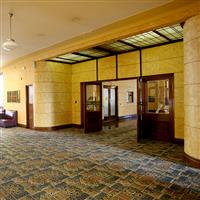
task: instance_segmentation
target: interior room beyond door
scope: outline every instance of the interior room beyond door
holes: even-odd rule
[[[104,85],[103,88],[103,112],[104,122],[112,121],[116,120],[118,115],[117,112],[117,86],[108,86]]]

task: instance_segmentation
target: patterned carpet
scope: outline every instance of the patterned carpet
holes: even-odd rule
[[[132,125],[109,129],[105,128],[101,133],[85,134],[79,129],[68,129],[52,132],[41,132],[20,128],[0,129],[0,199],[3,200],[75,200],[120,200],[141,199],[145,200],[158,199],[162,200],[173,199],[181,199],[188,200],[200,199],[200,170],[188,167],[183,163],[183,147],[173,144],[151,141],[147,140],[137,144],[136,141],[136,131]]]

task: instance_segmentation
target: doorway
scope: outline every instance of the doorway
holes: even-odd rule
[[[117,120],[118,114],[118,87],[116,86],[112,86],[104,85],[103,88],[103,92],[102,96],[103,100],[103,116],[104,122],[108,122]]]
[[[134,133],[137,128],[137,79],[135,78],[129,78],[125,79],[111,80],[102,81],[103,88],[102,97],[102,105],[103,103],[102,112],[103,126],[103,130],[106,130],[114,128],[127,128],[127,130],[135,130],[133,131]]]
[[[173,105],[174,95],[173,87],[174,79],[174,74],[165,74],[163,75],[158,75],[143,77],[140,82],[141,86],[140,103],[140,113],[138,131],[138,138],[142,139],[145,138],[156,140],[169,142],[174,140],[174,109]]]
[[[109,80],[98,82],[89,82],[81,83],[81,125],[84,129],[85,133],[101,131],[102,130],[109,129],[113,127],[118,128],[128,126],[133,130],[137,130],[137,97],[138,99],[137,78],[131,78],[129,79],[114,80],[110,81]],[[106,101],[104,101],[104,97],[106,97]],[[106,122],[102,123],[104,121],[104,117]]]
[[[33,85],[27,85],[26,88],[26,118],[27,122],[26,127],[31,129],[34,128],[34,117],[33,112],[34,114],[33,105]]]

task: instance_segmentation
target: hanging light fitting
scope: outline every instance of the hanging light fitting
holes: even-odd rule
[[[18,45],[12,37],[12,29],[11,22],[13,15],[13,13],[9,13],[8,16],[9,14],[9,26],[10,24],[9,29],[9,38],[2,44],[2,48],[7,51],[9,51],[13,50],[18,47]]]

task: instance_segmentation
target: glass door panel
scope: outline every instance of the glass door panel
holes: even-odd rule
[[[100,86],[98,85],[86,85],[86,110],[89,111],[100,111]]]
[[[140,122],[139,129],[140,138],[146,138],[169,142],[174,139],[174,109],[173,105],[174,99],[174,92],[173,88],[174,80],[174,74],[161,74],[163,75],[144,76],[140,81],[141,90],[140,97]]]
[[[115,116],[116,114],[116,98],[115,100],[116,94],[115,95],[116,91],[115,88],[111,88],[110,91],[110,104],[111,114],[110,112],[111,116]]]
[[[84,91],[83,89],[84,97],[83,101],[84,109],[84,125],[85,133],[96,132],[101,130],[102,128],[102,108],[101,95],[102,90],[101,87],[101,83],[97,82],[93,82],[95,83],[84,83],[83,85]]]
[[[103,114],[104,122],[108,122],[113,121],[117,119],[117,92],[118,87],[117,86],[113,86],[105,85],[103,87],[103,109],[104,113]]]
[[[147,100],[146,98],[147,104],[147,108],[146,112],[150,112],[160,114],[169,114],[169,79],[166,79],[162,80],[157,80],[147,81]]]
[[[104,116],[104,117],[108,117],[109,115],[109,99],[108,92],[108,88],[104,88],[103,91],[103,102],[104,114],[103,112]]]

